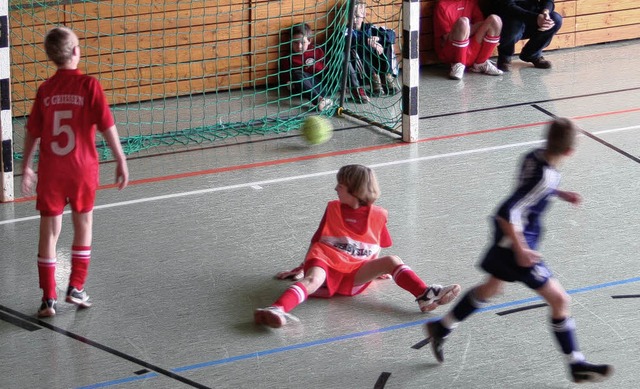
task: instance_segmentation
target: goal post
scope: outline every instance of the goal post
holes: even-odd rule
[[[1,173],[0,185],[1,184],[0,202],[8,202],[14,200],[13,149],[13,133],[11,103],[11,87],[9,33],[8,0],[0,0],[0,110],[0,147],[1,159],[0,161]]]
[[[402,139],[406,142],[413,142],[417,141],[419,133],[419,50],[420,3],[419,0],[403,0],[403,24],[404,28],[403,39],[403,72],[402,111],[403,115],[402,120]]]

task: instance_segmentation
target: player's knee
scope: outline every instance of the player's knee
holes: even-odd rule
[[[326,278],[326,272],[322,269],[318,267],[312,267],[307,271],[306,270],[305,275],[301,282],[307,287],[316,288],[322,285]]]
[[[570,295],[566,293],[563,293],[561,297],[561,303],[563,307],[563,308],[568,309],[571,304],[572,299]]]
[[[571,296],[569,295],[565,292],[561,293],[559,293],[551,297],[548,302],[550,306],[556,310],[567,310],[571,303]]]
[[[563,20],[562,16],[558,13],[556,12],[552,12],[550,15],[551,18],[555,24],[554,28],[560,29],[560,28],[562,25]]]
[[[493,297],[501,293],[502,291],[502,284],[496,283],[485,283],[477,286],[473,289],[473,295],[476,300],[486,302],[490,300]]]
[[[486,19],[486,23],[487,22],[491,29],[500,31],[502,28],[502,19],[498,16],[494,14],[490,14]]]
[[[390,257],[389,255],[389,260],[393,268],[404,263],[401,258],[395,255],[391,255]]]
[[[465,17],[460,17],[454,24],[452,28],[452,31],[469,33],[470,29],[470,25],[471,26],[469,18]]]

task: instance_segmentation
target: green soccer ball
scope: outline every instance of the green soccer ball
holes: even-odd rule
[[[310,145],[317,145],[327,142],[332,136],[333,128],[329,120],[323,117],[314,115],[306,118],[302,124],[301,131],[304,138]]]

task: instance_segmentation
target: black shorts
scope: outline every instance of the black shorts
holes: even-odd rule
[[[530,288],[535,290],[543,286],[552,276],[551,272],[544,262],[540,261],[532,267],[522,267],[517,264],[514,253],[511,249],[499,247],[494,245],[490,248],[481,261],[479,265],[486,272],[501,280],[509,282],[521,282],[525,284]]]

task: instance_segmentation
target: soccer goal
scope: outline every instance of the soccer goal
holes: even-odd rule
[[[99,79],[111,104],[126,154],[158,154],[177,146],[197,147],[238,137],[273,136],[298,130],[305,117],[313,114],[339,117],[332,120],[346,120],[350,117],[401,134],[406,142],[417,138],[417,50],[419,11],[418,1],[368,0],[366,21],[394,31],[393,54],[398,56],[393,71],[401,90],[396,94],[372,98],[369,104],[357,104],[345,95],[345,54],[348,50],[348,34],[356,0],[227,0],[178,2],[157,0],[67,1],[0,0],[2,30],[0,66],[1,70],[3,194],[1,201],[13,200],[13,168],[21,159],[25,125],[38,85],[55,73],[55,67],[47,60],[43,45],[44,36],[51,27],[62,25],[72,28],[80,38],[82,58],[79,69]],[[322,82],[334,104],[320,113],[313,101],[283,85],[280,75],[280,63],[292,44],[286,33],[296,23],[308,23],[314,32],[312,43],[325,51],[325,70],[322,75]],[[102,159],[107,161],[111,156],[105,143],[100,137],[96,143]],[[364,87],[371,88],[371,81],[365,77],[362,81]]]

